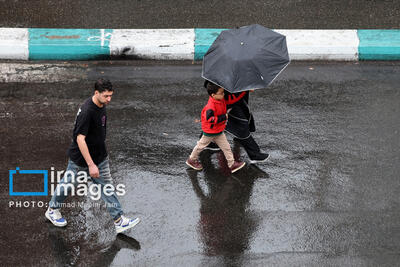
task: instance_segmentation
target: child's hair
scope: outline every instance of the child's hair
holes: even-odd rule
[[[213,94],[216,94],[218,91],[220,87],[221,86],[216,85],[216,84],[209,82],[207,84],[207,91],[210,96]]]

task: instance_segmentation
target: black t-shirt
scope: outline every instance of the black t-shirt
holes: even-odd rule
[[[101,108],[96,105],[92,100],[92,98],[88,98],[78,111],[73,132],[73,140],[68,151],[68,155],[73,162],[80,166],[84,167],[88,166],[79,149],[76,139],[79,134],[86,136],[85,140],[87,144],[92,159],[97,166],[100,163],[107,157],[107,153],[105,144],[106,134],[106,109],[105,105]]]

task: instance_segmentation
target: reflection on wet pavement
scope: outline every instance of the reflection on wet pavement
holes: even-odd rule
[[[210,153],[206,151],[202,155],[201,160],[204,167],[204,183],[203,188],[200,184],[197,170],[187,169],[188,176],[193,185],[193,189],[200,202],[200,219],[198,223],[198,230],[203,246],[204,252],[206,256],[218,256],[218,265],[229,266],[241,266],[241,258],[246,250],[249,249],[249,242],[257,227],[258,218],[254,216],[249,208],[249,200],[252,194],[252,190],[255,179],[260,177],[265,178],[269,178],[266,173],[254,165],[248,166],[238,172],[231,175],[224,156],[220,151],[217,156],[218,160],[215,167],[211,161]],[[237,160],[238,147],[233,147]],[[203,263],[207,261],[206,258]]]
[[[118,252],[122,249],[139,250],[140,246],[139,242],[135,239],[124,234],[117,234],[113,243],[109,246],[102,248],[96,248],[92,247],[93,251],[87,252],[88,254],[84,256],[85,260],[83,263],[80,259],[85,248],[82,248],[82,242],[71,242],[71,240],[66,233],[65,229],[60,229],[48,224],[48,237],[50,241],[50,251],[47,252],[52,255],[56,266],[74,266],[79,265],[106,266],[110,266]],[[87,261],[92,257],[93,262]]]

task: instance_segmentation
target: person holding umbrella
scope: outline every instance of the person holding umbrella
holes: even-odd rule
[[[269,158],[269,154],[261,152],[260,148],[250,133],[255,132],[255,126],[254,119],[249,107],[249,93],[250,91],[246,91],[244,96],[237,102],[231,105],[226,106],[230,110],[228,113],[229,119],[226,126],[225,131],[229,133],[234,137],[234,141],[240,143],[245,150],[250,160],[250,163],[253,164],[264,162]],[[218,146],[214,143],[210,143],[206,149],[214,150],[219,150]],[[225,99],[231,98],[236,96],[239,94],[232,94],[226,91],[225,94]],[[204,83],[204,88],[210,82],[206,80]]]
[[[209,81],[223,88],[227,91],[225,95],[226,98],[237,95],[237,93],[246,92],[244,97],[241,100],[230,106],[229,119],[225,130],[234,136],[234,140],[238,141],[245,149],[250,159],[250,163],[259,163],[267,160],[270,155],[261,152],[259,147],[251,135],[255,130],[254,120],[249,107],[249,91],[268,87],[287,66],[290,62],[285,36],[274,31],[257,24],[253,25],[222,31],[209,48],[203,59],[202,72],[202,76],[205,80],[205,87]]]

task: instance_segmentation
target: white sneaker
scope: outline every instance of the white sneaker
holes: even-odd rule
[[[129,229],[137,225],[140,221],[140,219],[139,218],[131,219],[126,217],[122,215],[121,214],[121,218],[119,222],[117,223],[114,222],[117,234],[118,233],[120,233]]]
[[[55,226],[59,227],[63,227],[67,225],[67,221],[63,218],[59,210],[60,209],[52,209],[49,207],[46,212],[45,215],[46,218],[52,222]]]

